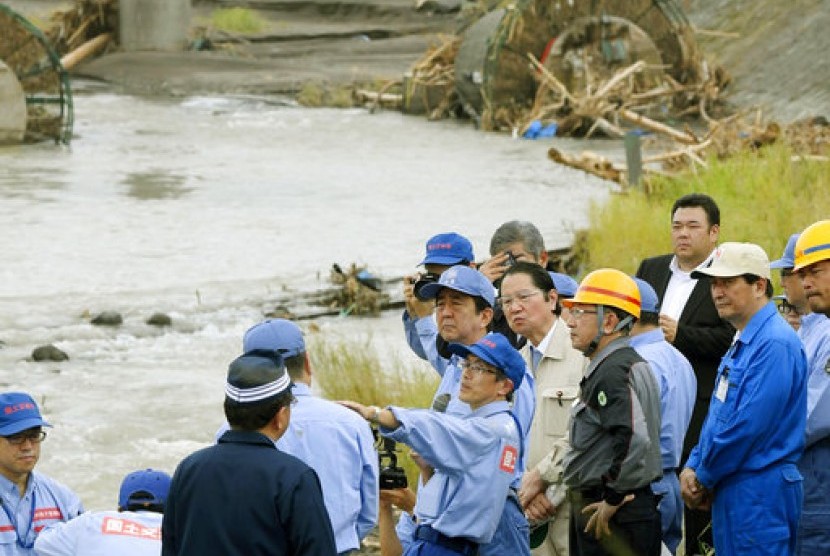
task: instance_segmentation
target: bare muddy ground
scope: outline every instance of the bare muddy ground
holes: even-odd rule
[[[266,0],[250,1],[205,0],[193,2],[193,28],[204,25],[212,9],[245,4],[267,19],[266,28],[256,36],[246,36],[230,50],[168,53],[126,53],[115,50],[81,65],[74,73],[110,82],[128,92],[140,94],[248,93],[253,94],[296,93],[309,82],[333,86],[398,79],[440,33],[453,33],[458,25],[456,15],[415,10],[415,0]],[[721,62],[734,75],[729,98],[739,106],[762,105],[768,113],[785,121],[813,115],[830,115],[830,37],[830,4],[825,0],[685,0],[681,2],[694,26],[704,31],[698,35],[705,51]],[[50,10],[72,4],[65,0],[14,0],[7,2],[25,14],[43,18]]]

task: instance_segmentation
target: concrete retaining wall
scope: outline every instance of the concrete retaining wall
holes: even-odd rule
[[[0,59],[0,144],[21,143],[25,133],[27,121],[27,112],[25,94],[15,74],[4,62]]]
[[[120,43],[125,51],[138,51],[155,50],[166,51],[183,50],[187,45],[191,14],[190,0],[119,0],[119,11]]]

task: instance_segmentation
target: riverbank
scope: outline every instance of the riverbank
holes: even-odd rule
[[[147,95],[239,94],[296,96],[308,87],[331,90],[398,80],[441,34],[453,33],[458,25],[457,14],[415,9],[415,0],[269,0],[229,2],[221,0],[194,0],[192,30],[206,26],[214,9],[240,5],[254,9],[266,24],[258,32],[227,39],[224,46],[213,50],[166,53],[110,51],[77,67],[72,74],[106,81],[125,93]],[[822,0],[794,0],[785,4],[774,0],[698,0],[682,2],[705,53],[722,63],[733,77],[727,96],[738,107],[761,106],[765,114],[785,122],[809,116],[830,115],[830,57],[823,55],[830,47],[830,12]],[[9,4],[26,15],[43,21],[51,9],[64,8],[72,3],[65,0],[12,0]]]

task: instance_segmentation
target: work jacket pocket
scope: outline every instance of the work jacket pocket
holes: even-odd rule
[[[544,435],[560,438],[566,434],[571,411],[574,400],[578,397],[578,388],[574,387],[552,388],[547,389],[542,392],[542,403],[541,412],[543,431]]]

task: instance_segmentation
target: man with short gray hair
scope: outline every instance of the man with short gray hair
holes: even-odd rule
[[[710,266],[696,269],[691,275],[711,276],[711,294],[719,315],[737,329],[733,343],[721,361],[707,417],[697,442],[680,476],[681,490],[686,504],[693,508],[711,508],[714,545],[718,556],[742,554],[793,554],[796,544],[796,533],[802,506],[802,478],[796,466],[804,449],[804,434],[806,418],[807,362],[803,346],[793,330],[777,313],[772,297],[768,256],[760,246],[748,243],[723,243],[715,252]]]

